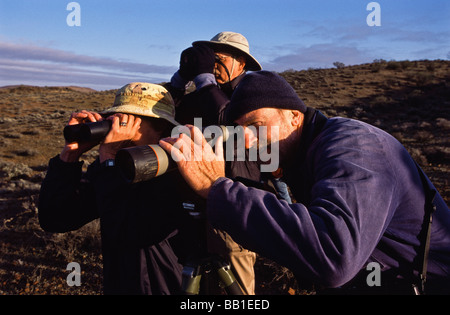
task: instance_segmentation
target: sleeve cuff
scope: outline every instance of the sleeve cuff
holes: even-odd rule
[[[198,75],[194,78],[194,82],[196,86],[197,90],[199,90],[204,87],[210,85],[217,85],[214,74],[210,73],[203,73]]]
[[[70,171],[68,172],[73,171],[77,172],[80,171],[83,165],[83,161],[71,162],[66,162],[62,160],[61,159],[59,153],[58,155],[50,159],[49,166],[50,167],[57,167],[60,169],[64,169]]]
[[[171,86],[172,86],[177,89],[184,90],[185,90],[186,86],[189,81],[186,80],[182,78],[178,71],[176,72],[175,72],[171,79]]]
[[[214,214],[212,212],[218,208],[214,205],[217,200],[217,195],[223,193],[223,185],[230,182],[234,182],[230,179],[226,177],[221,177],[215,181],[210,190],[208,194],[207,201],[207,210],[208,216],[210,216]]]

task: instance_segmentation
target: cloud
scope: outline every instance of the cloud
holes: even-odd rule
[[[152,77],[143,75],[137,75],[123,74],[106,71],[86,69],[69,66],[42,63],[31,61],[19,61],[0,59],[0,86],[7,85],[21,84],[34,85],[75,85],[88,87],[100,90],[114,89],[133,81],[162,82],[168,80],[165,78]]]
[[[375,59],[397,60],[434,59],[445,58],[448,51],[448,42],[450,38],[450,30],[433,27],[431,20],[425,28],[411,22],[398,21],[382,23],[382,27],[368,27],[364,21],[342,21],[334,19],[322,23],[310,20],[298,20],[290,22],[299,29],[286,43],[272,47],[256,46],[258,55],[262,57],[260,61],[266,70],[283,71],[289,69],[326,68],[333,67],[333,63],[337,61],[350,65],[371,62]]]
[[[0,42],[0,63],[1,85],[14,84],[59,85],[68,84],[89,85],[109,89],[116,88],[132,81],[140,81],[161,82],[167,80],[177,69],[176,67],[145,64],[118,60],[106,57],[94,57],[36,45]]]
[[[419,31],[399,29],[390,28],[388,32],[393,40],[398,41],[418,43],[421,43],[425,45],[430,44],[438,44],[443,42],[447,42],[450,38],[450,31],[439,31],[441,32],[423,30]]]
[[[324,68],[332,67],[334,62],[338,61],[348,65],[360,64],[361,63],[370,62],[374,59],[371,54],[355,47],[332,44],[316,44],[308,47],[303,47],[295,49],[292,53],[276,57],[267,63],[263,64],[264,67],[269,70],[280,71],[291,69]]]

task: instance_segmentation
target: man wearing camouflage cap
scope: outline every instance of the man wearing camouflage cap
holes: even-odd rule
[[[175,183],[184,183],[177,172],[134,185],[129,185],[114,162],[115,155],[120,149],[131,146],[157,144],[160,137],[170,135],[173,126],[179,124],[174,120],[175,106],[172,97],[164,87],[144,82],[134,82],[126,85],[117,91],[113,106],[100,113],[88,111],[73,113],[70,118],[69,125],[100,121],[106,119],[111,121],[111,129],[99,146],[99,156],[87,169],[86,173],[82,172],[83,161],[80,160],[81,155],[96,146],[97,142],[75,143],[66,142],[60,154],[50,160],[47,174],[42,184],[39,203],[39,223],[45,231],[61,233],[76,230],[95,219],[100,218],[103,261],[103,293],[108,294],[148,294],[157,295],[178,294],[180,289],[182,269],[169,241],[176,232],[177,228],[190,219],[179,206],[178,194],[174,193]]]

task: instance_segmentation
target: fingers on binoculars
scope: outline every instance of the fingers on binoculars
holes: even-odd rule
[[[187,160],[186,159],[183,154],[179,148],[183,146],[179,144],[178,145],[176,144],[179,139],[180,141],[180,138],[164,138],[159,141],[159,145],[167,152],[171,155],[175,162],[183,161]]]
[[[195,144],[202,144],[207,141],[204,139],[202,131],[197,127],[192,125],[185,125],[189,128],[191,135],[191,139],[193,140]]]
[[[218,137],[217,138],[214,144],[215,152],[216,157],[221,158],[223,159],[224,155],[224,150],[223,137],[222,135]]]
[[[103,120],[102,116],[99,114],[95,112],[91,112],[84,110],[80,111],[82,112],[73,112],[70,117],[68,125],[69,124],[70,125],[87,122],[94,122]]]
[[[132,123],[129,118],[128,115],[119,113],[117,113],[108,117],[109,120],[111,120],[113,125],[115,125],[119,126],[120,123],[124,123],[126,124],[125,127],[130,122]]]

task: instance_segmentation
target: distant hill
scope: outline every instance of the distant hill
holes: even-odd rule
[[[0,90],[6,90],[4,89],[10,90],[14,90],[14,89],[18,91],[23,90],[23,91],[30,90],[31,90],[51,89],[56,90],[69,90],[76,91],[84,93],[88,93],[97,92],[96,90],[89,88],[85,87],[73,86],[56,86],[46,87],[48,86],[43,87],[27,85],[6,85],[8,86],[4,86],[0,87]]]

